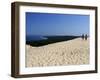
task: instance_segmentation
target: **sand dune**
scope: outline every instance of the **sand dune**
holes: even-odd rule
[[[83,40],[80,38],[76,38],[78,39],[75,39],[67,41],[59,42],[51,44],[44,46],[38,47],[34,47],[27,45],[26,46],[26,67],[32,67],[36,66],[34,67],[41,66],[54,66],[69,65],[74,65],[85,64],[89,64],[89,39],[87,40]]]

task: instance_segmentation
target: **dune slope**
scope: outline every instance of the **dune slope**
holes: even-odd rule
[[[26,67],[32,67],[47,66],[54,66],[69,65],[76,65],[85,64],[89,64],[89,39],[87,40],[83,40],[80,38],[76,38],[78,39],[75,39],[67,41],[59,42],[51,44],[44,46],[38,47],[34,47],[27,45],[26,46]]]

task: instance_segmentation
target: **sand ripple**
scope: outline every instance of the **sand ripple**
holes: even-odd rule
[[[89,64],[89,38],[87,41],[80,39],[82,38],[76,38],[78,39],[74,39],[72,40],[66,41],[55,43],[40,47],[34,47],[27,45],[26,46],[26,67],[34,67],[35,65],[35,67],[39,66],[37,67],[42,66],[54,66],[69,65],[74,65],[85,64]]]

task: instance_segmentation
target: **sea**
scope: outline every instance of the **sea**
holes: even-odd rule
[[[26,41],[38,41],[43,40],[47,40],[48,38],[43,36],[37,35],[29,35],[27,36],[26,37]]]

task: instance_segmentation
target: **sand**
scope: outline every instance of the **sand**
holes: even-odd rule
[[[45,45],[46,46],[37,47],[33,47],[29,45],[26,45],[26,67],[33,67],[48,66],[59,66],[72,65],[76,65],[89,64],[89,39],[87,40],[83,40],[80,38],[76,38],[78,39],[75,39],[67,41],[59,42],[51,44]]]

